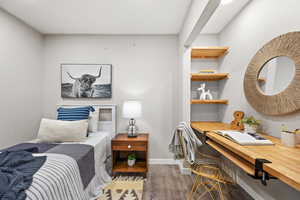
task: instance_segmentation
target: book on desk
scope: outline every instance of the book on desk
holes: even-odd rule
[[[269,140],[255,133],[249,133],[236,131],[220,130],[219,130],[214,131],[214,132],[228,139],[241,145],[273,145],[273,143]]]

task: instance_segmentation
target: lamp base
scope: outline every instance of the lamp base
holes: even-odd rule
[[[137,131],[138,129],[136,125],[135,126],[135,121],[134,119],[130,119],[128,129],[128,136],[129,138],[133,138],[138,136],[138,132]]]

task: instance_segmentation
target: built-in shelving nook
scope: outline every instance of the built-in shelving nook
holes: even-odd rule
[[[219,121],[219,110],[220,106],[225,106],[230,102],[226,99],[220,99],[221,94],[225,79],[231,78],[229,73],[219,72],[219,60],[227,54],[229,50],[229,47],[214,46],[212,47],[200,47],[192,48],[191,53],[191,90],[191,121]],[[200,94],[199,89],[204,82],[205,84],[205,91],[209,90],[212,96],[212,100],[206,99],[200,99]]]

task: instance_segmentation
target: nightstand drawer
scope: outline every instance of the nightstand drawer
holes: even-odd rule
[[[133,142],[117,141],[113,141],[112,144],[112,150],[123,151],[146,151],[147,149],[147,143],[143,142]]]

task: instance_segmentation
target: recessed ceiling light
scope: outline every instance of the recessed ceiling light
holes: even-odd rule
[[[232,3],[234,1],[232,0],[222,0],[221,3],[222,5],[226,5]]]

